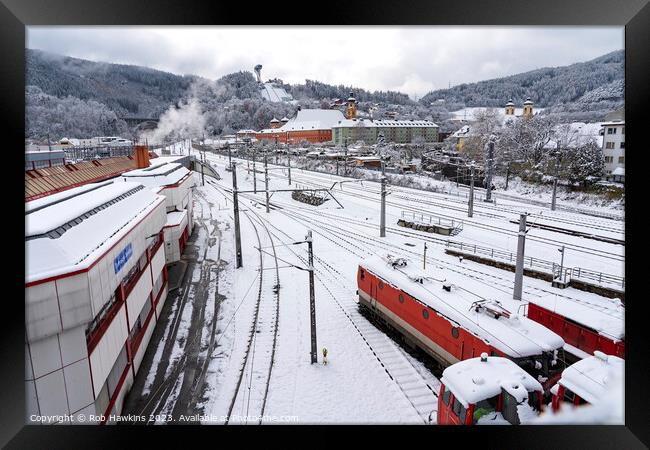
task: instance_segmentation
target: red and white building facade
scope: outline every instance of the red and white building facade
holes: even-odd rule
[[[163,245],[163,230],[166,222],[165,197],[137,183],[118,183],[107,182],[79,187],[26,204],[26,247],[27,265],[25,313],[26,399],[27,423],[41,423],[42,416],[48,416],[48,422],[65,423],[83,414],[89,424],[110,422],[110,414],[120,414],[125,394],[132,385],[167,294],[167,275]],[[96,420],[90,417],[104,415]]]
[[[111,423],[111,415],[121,414],[124,398],[131,387],[167,296],[167,264],[179,260],[192,229],[193,173],[173,158],[156,158],[149,167],[124,173],[114,180],[84,185],[26,203],[26,223],[25,248],[27,261],[25,287],[25,347],[26,423],[61,423],[78,422],[83,413],[86,423]]]
[[[168,158],[162,157],[156,159],[151,167],[144,169],[139,169],[124,173],[120,178],[124,181],[135,181],[149,187],[158,193],[165,196],[165,204],[167,216],[164,230],[166,264],[170,264],[179,261],[193,228],[193,201],[192,189],[195,185],[192,172],[179,163],[174,162],[175,158]]]

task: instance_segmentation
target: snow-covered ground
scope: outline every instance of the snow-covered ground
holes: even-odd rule
[[[228,157],[207,153],[206,158],[222,177],[219,181],[206,177],[205,187],[197,183],[195,215],[214,221],[220,236],[220,254],[213,254],[217,247],[207,246],[206,260],[222,261],[218,277],[218,291],[223,297],[217,309],[216,344],[211,350],[202,350],[207,362],[202,395],[196,407],[203,423],[435,423],[439,380],[422,364],[360,314],[357,307],[356,278],[358,263],[369,256],[387,254],[410,259],[413,265],[422,264],[424,240],[428,243],[426,271],[489,299],[512,303],[513,273],[445,254],[446,238],[471,247],[482,246],[516,253],[518,221],[520,212],[530,212],[529,221],[625,240],[622,221],[535,206],[513,197],[499,198],[496,205],[476,201],[472,220],[467,218],[466,201],[453,183],[435,182],[447,187],[437,192],[390,186],[387,201],[387,236],[379,239],[379,183],[366,181],[338,184],[332,192],[343,208],[331,199],[316,208],[293,200],[290,192],[273,192],[270,213],[265,212],[264,193],[239,193],[243,267],[235,270],[235,254],[231,172],[225,171]],[[531,227],[527,236],[526,255],[559,263],[558,247],[567,246],[564,264],[623,276],[624,246]],[[556,289],[543,280],[524,277],[524,300],[559,303],[565,311],[589,311],[603,333],[617,335],[624,333],[624,308],[620,302],[572,288]],[[287,169],[269,164],[269,189],[332,187],[333,183],[350,179],[292,168],[292,185],[288,186]],[[449,238],[396,226],[402,212],[464,222],[462,233]],[[308,230],[313,231],[318,364],[310,364],[310,317],[308,279],[307,264],[307,245],[303,242]],[[182,315],[172,358],[182,358],[191,310]],[[237,160],[238,190],[253,190],[253,174],[248,172],[246,160]],[[170,394],[168,411],[179,396],[181,378]],[[209,333],[202,334],[202,348],[208,348]],[[258,172],[257,187],[263,190],[264,176]],[[322,348],[328,349],[327,364],[323,364]],[[200,230],[199,242],[207,242],[207,234]]]

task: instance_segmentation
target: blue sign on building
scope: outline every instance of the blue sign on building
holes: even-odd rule
[[[132,255],[132,245],[130,242],[116,257],[114,260],[114,271],[116,275],[126,263]]]

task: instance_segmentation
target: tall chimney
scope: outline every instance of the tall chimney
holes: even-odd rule
[[[136,168],[139,169],[146,168],[150,166],[148,147],[147,145],[136,145],[135,150]]]

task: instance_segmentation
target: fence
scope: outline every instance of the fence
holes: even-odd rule
[[[623,289],[625,288],[625,277],[621,277],[578,267],[563,267],[564,274],[560,274],[560,268],[559,264],[549,261],[532,257],[524,257],[524,267],[535,269],[552,274],[554,278],[560,278],[564,276],[563,280],[577,279],[592,283],[596,282],[600,285],[607,284]],[[516,253],[460,242],[456,242],[447,240],[445,245],[449,248],[454,248],[462,252],[472,253],[489,257],[494,260],[498,260],[516,264]]]
[[[454,220],[442,219],[442,218],[427,214],[411,212],[402,210],[401,213],[401,219],[409,219],[414,222],[418,221],[420,223],[424,224],[439,225],[452,228],[462,227],[463,222]]]

